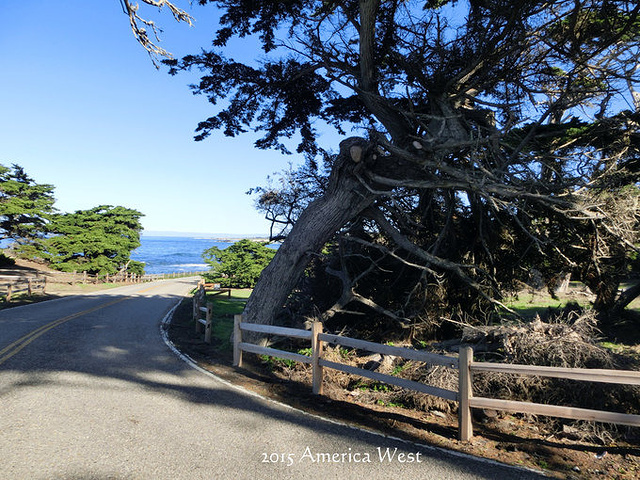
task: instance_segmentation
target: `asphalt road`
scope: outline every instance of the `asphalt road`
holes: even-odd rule
[[[0,311],[0,479],[334,479],[540,479],[536,474],[440,450],[403,442],[322,420],[244,392],[198,370],[181,360],[163,341],[160,322],[196,282],[192,278],[125,287],[89,295],[78,296]]]

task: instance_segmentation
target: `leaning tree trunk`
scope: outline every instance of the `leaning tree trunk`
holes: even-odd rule
[[[353,137],[340,142],[340,153],[333,167],[326,192],[307,207],[300,216],[268,266],[264,269],[244,310],[244,321],[251,323],[272,324],[312,258],[340,228],[373,203],[377,195],[374,190],[366,185],[358,173],[375,161],[376,157],[370,144],[364,139]]]
[[[635,298],[640,297],[640,280],[636,284],[629,287],[620,294],[614,305],[612,310],[614,314],[619,315]]]

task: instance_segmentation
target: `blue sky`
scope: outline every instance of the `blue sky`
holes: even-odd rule
[[[251,134],[231,139],[218,132],[202,142],[194,142],[193,137],[197,123],[214,113],[204,97],[193,95],[187,86],[198,77],[186,74],[172,76],[154,67],[147,54],[136,42],[118,0],[1,0],[0,5],[0,110],[0,164],[19,164],[39,183],[54,184],[57,208],[65,213],[103,204],[120,205],[137,209],[146,215],[142,221],[146,231],[167,231],[245,234],[267,234],[269,225],[253,207],[254,199],[244,193],[250,188],[264,184],[267,176],[303,159],[255,149],[252,142],[258,137]],[[161,45],[177,57],[209,47],[216,20],[214,7],[191,7],[186,0],[178,2],[196,17],[195,28],[176,23],[168,11],[156,16],[156,10],[141,4],[142,15],[153,16],[164,28]],[[237,44],[237,51],[251,52],[251,47]]]

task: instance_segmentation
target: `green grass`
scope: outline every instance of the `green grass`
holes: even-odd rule
[[[526,318],[533,318],[537,315],[541,315],[549,308],[561,308],[568,302],[559,300],[555,300],[549,297],[550,298],[532,298],[534,299],[521,298],[507,302],[506,306],[515,311],[523,317]]]
[[[207,293],[206,302],[213,302],[213,311],[214,317],[231,315],[231,316],[242,313],[245,304],[252,291],[251,289],[233,289],[230,298],[227,293],[223,293],[215,294],[211,292]]]
[[[518,298],[507,299],[505,305],[516,312],[523,317],[527,319],[532,319],[537,315],[541,315],[546,312],[549,308],[554,309],[559,309],[564,307],[570,302],[575,302],[575,299],[567,298],[553,299],[551,296],[538,293],[533,295],[528,293],[521,293]],[[584,308],[588,308],[590,305],[586,299],[578,303]]]
[[[209,292],[205,301],[213,303],[212,342],[216,349],[222,352],[231,350],[230,338],[234,327],[234,315],[241,314],[243,310],[247,300],[251,293],[252,289],[233,289],[230,298],[227,293],[214,294]]]
[[[626,347],[623,345],[616,343],[608,341],[603,341],[599,343],[602,347],[607,349],[615,353],[623,353]]]

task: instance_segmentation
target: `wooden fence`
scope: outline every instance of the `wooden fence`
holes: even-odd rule
[[[80,283],[86,284],[89,283],[93,284],[108,283],[136,283],[149,282],[158,280],[178,278],[201,275],[207,273],[203,271],[196,272],[184,272],[174,273],[138,275],[134,273],[126,272],[122,272],[115,274],[93,275],[86,272],[46,272],[50,282],[75,284]]]
[[[202,335],[204,329],[204,338],[205,342],[211,344],[211,339],[213,315],[213,302],[206,302],[206,292],[217,294],[228,293],[228,296],[231,297],[231,288],[221,288],[219,284],[209,283],[205,283],[204,279],[201,279],[198,284],[196,292],[193,298],[193,317],[195,321],[195,332]]]
[[[10,302],[13,296],[19,294],[26,294],[29,296],[39,293],[45,294],[47,283],[46,277],[40,276],[28,276],[2,275],[0,278],[0,291],[5,291],[5,301]]]
[[[634,415],[572,407],[541,404],[526,402],[478,397],[474,397],[472,393],[472,373],[481,371],[511,374],[528,375],[613,384],[640,385],[640,372],[636,371],[596,369],[586,369],[480,362],[473,362],[473,351],[469,346],[460,350],[460,394],[461,439],[469,439],[472,435],[470,408],[492,409],[581,420],[594,421],[640,427],[640,415]]]
[[[515,412],[618,424],[640,427],[640,415],[625,414],[586,409],[480,397],[473,397],[473,372],[487,371],[514,374],[544,376],[586,381],[640,385],[640,371],[581,369],[478,362],[473,362],[473,350],[469,347],[462,348],[458,358],[405,348],[379,344],[347,337],[323,333],[321,322],[314,322],[311,330],[305,330],[242,322],[242,315],[236,315],[234,323],[234,366],[242,366],[242,352],[247,352],[287,359],[312,365],[312,393],[321,395],[323,391],[323,368],[329,368],[453,401],[458,402],[459,437],[463,441],[469,441],[473,435],[471,408],[485,408]],[[448,390],[429,385],[323,359],[323,347],[325,343],[336,344],[353,348],[447,367],[458,370],[458,391]],[[244,331],[310,340],[312,348],[312,357],[241,341]]]
[[[202,334],[204,328],[204,338],[206,343],[211,343],[212,321],[212,316],[213,306],[211,302],[206,302],[206,285],[204,279],[201,279],[198,283],[197,289],[193,299],[193,317],[195,321],[195,330],[197,334]],[[201,316],[204,312],[204,318]]]
[[[137,275],[125,272],[114,275],[93,275],[86,272],[49,272],[33,275],[25,275],[19,270],[3,270],[3,272],[12,273],[7,275],[0,275],[0,294],[4,292],[4,302],[10,302],[15,295],[22,294],[33,295],[46,293],[47,286],[53,283],[64,283],[74,285],[80,283],[84,284],[117,283],[138,283],[200,275],[207,272],[187,272],[164,274]]]

